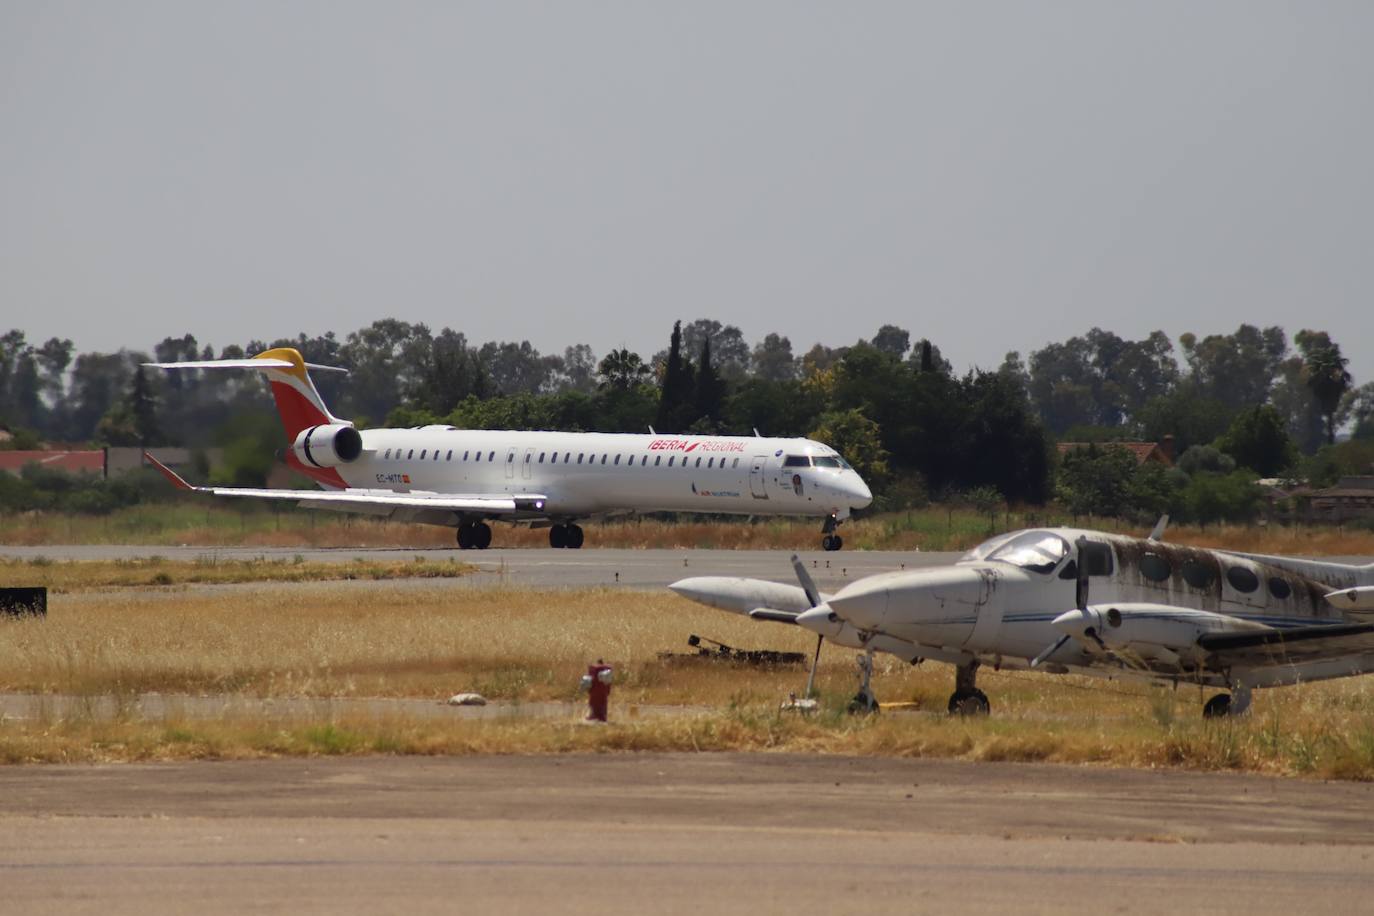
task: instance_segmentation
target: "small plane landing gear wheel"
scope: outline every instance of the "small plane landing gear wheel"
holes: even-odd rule
[[[486,549],[490,546],[492,539],[492,531],[489,525],[483,522],[478,522],[473,527],[473,535],[474,547],[477,549]]]
[[[990,703],[985,693],[977,688],[956,690],[950,697],[948,703],[948,711],[950,715],[969,716],[990,714]]]
[[[583,529],[574,523],[567,526],[567,540],[566,547],[573,549],[578,549],[582,547],[584,539]]]
[[[549,528],[549,543],[551,548],[560,549],[568,546],[568,530],[566,526],[559,524],[555,524]]]
[[[460,549],[472,549],[476,546],[475,535],[475,527],[472,523],[464,522],[458,527],[457,536],[457,542]]]
[[[1231,696],[1227,694],[1219,694],[1210,698],[1203,707],[1203,717],[1208,719],[1215,718],[1223,718],[1231,715]]]
[[[878,712],[879,704],[871,689],[871,681],[873,670],[873,650],[866,647],[864,652],[860,653],[856,659],[860,681],[858,692],[848,705],[848,714],[868,714]]]
[[[848,713],[852,715],[863,715],[877,713],[879,709],[879,703],[871,692],[861,691],[852,698],[847,708]]]
[[[823,551],[836,551],[841,549],[843,543],[842,539],[839,535],[831,534],[823,535],[822,542]]]

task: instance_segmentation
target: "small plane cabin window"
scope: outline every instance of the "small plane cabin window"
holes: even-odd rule
[[[669,468],[670,467],[674,466],[675,456],[670,456],[668,464]]]
[[[1147,552],[1142,555],[1139,562],[1139,567],[1142,575],[1148,580],[1155,582],[1163,582],[1168,580],[1172,574],[1172,566],[1166,558],[1156,553]]]
[[[433,458],[434,461],[440,461],[440,451],[436,448]]]
[[[600,463],[603,465],[606,465],[608,455],[602,454]],[[617,460],[618,462],[618,455]]]
[[[426,456],[428,450],[422,449],[420,457],[421,460],[424,460]]]
[[[1259,585],[1258,577],[1252,570],[1241,566],[1230,566],[1226,572],[1227,580],[1233,588],[1242,593],[1250,593],[1256,591]]]
[[[663,456],[659,455],[661,456],[655,456],[655,466],[659,466],[661,463],[661,457]]]
[[[411,449],[408,451],[407,458],[408,460],[414,458],[414,451],[415,450]]]
[[[812,462],[810,456],[800,455],[789,455],[784,458],[783,466],[788,468],[797,467],[810,467]]]
[[[391,449],[387,449],[384,455],[384,459],[390,459],[391,455]]]
[[[448,450],[445,460],[451,462],[453,458],[453,450]]]
[[[551,454],[550,464],[557,463],[558,459],[556,451]]]
[[[1268,579],[1268,587],[1271,595],[1278,600],[1285,600],[1291,596],[1291,588],[1288,582],[1282,578],[1275,576]]]
[[[1185,581],[1195,589],[1207,589],[1213,582],[1215,577],[1214,570],[1206,564],[1196,559],[1186,560],[1182,567],[1182,574]]]
[[[531,462],[532,454],[531,452],[527,452],[524,458],[524,463],[528,464]]]
[[[571,463],[571,452],[565,452],[564,460],[565,464]]]
[[[647,461],[648,455],[643,455],[641,461],[641,466],[645,466],[647,465]]]
[[[494,461],[495,454],[494,450],[489,452],[488,459],[489,462]]]
[[[614,459],[614,465],[618,466],[620,464],[622,455],[617,454]]]
[[[539,458],[539,463],[544,463],[546,455],[546,452],[541,452]]]
[[[698,456],[695,461],[695,465],[694,466],[699,468],[701,465],[701,458],[702,457]]]
[[[515,458],[514,452],[508,453],[508,463],[513,463]]]
[[[579,453],[577,461],[578,464],[581,465],[585,456],[585,453]]]
[[[461,460],[465,462],[469,460],[470,451],[464,450]]]
[[[710,457],[707,464],[708,469],[714,467],[714,457]]]
[[[732,464],[732,468],[737,468],[739,464],[739,458],[735,458]]]

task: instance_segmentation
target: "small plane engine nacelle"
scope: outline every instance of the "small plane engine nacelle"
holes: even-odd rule
[[[1107,651],[1115,649],[1127,650],[1148,659],[1173,661],[1179,656],[1200,655],[1197,643],[1201,636],[1212,633],[1258,632],[1270,629],[1263,625],[1227,615],[1193,609],[1145,603],[1121,603],[1110,605],[1092,606],[1067,612],[1053,620],[1053,626],[1066,635],[1077,639],[1092,651],[1095,646]]]
[[[335,467],[355,460],[362,454],[362,439],[360,434],[353,426],[341,424],[312,426],[299,433],[292,446],[292,451],[304,465],[321,468]]]

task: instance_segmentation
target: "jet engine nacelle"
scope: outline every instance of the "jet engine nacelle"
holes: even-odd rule
[[[360,434],[352,425],[338,424],[312,426],[300,432],[292,446],[292,451],[304,465],[320,468],[335,467],[356,460],[362,453],[362,439]]]

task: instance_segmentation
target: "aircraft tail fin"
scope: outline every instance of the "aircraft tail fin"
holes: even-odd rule
[[[337,418],[328,409],[310,377],[309,370],[347,372],[343,368],[307,363],[295,348],[283,347],[268,350],[251,358],[160,363],[152,362],[142,365],[164,369],[249,369],[263,372],[269,383],[288,439],[293,440],[303,430],[314,426],[332,424],[352,425],[348,421]]]

